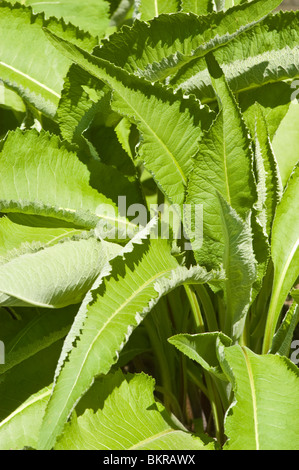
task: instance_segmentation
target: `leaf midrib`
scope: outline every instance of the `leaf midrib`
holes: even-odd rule
[[[136,444],[128,448],[128,450],[132,450],[137,449],[145,445],[146,444],[151,443],[160,438],[166,435],[180,433],[178,432],[182,432],[182,431],[170,429],[166,429],[166,430],[151,436],[140,441]]]
[[[254,424],[255,442],[256,446],[256,450],[260,450],[259,437],[258,426],[257,405],[256,390],[255,388],[254,377],[250,361],[246,351],[245,348],[241,348],[245,359],[248,375],[249,380],[252,399],[253,416]]]
[[[17,74],[27,79],[39,87],[45,90],[56,98],[60,99],[61,95],[52,89],[43,84],[29,75],[10,65],[4,62],[0,61],[0,65],[1,65],[11,70]],[[58,100],[55,100],[55,105],[57,101]]]
[[[42,394],[35,397],[30,401],[24,403],[6,418],[0,423],[0,428],[4,426],[6,424],[16,416],[21,413],[25,410],[32,406],[39,401],[43,400],[45,397],[50,396],[51,392],[51,389],[48,390]]]
[[[187,182],[187,178],[175,157],[165,144],[150,126],[146,122],[135,108],[131,102],[126,99],[123,89],[128,87],[121,82],[122,87],[119,84],[119,80],[113,76],[117,73],[121,76],[125,74],[129,79],[130,75],[125,71],[104,59],[90,55],[88,57],[86,52],[82,50],[77,46],[69,43],[61,38],[58,37],[46,29],[47,33],[60,49],[62,48],[65,55],[66,55],[74,62],[98,79],[104,82],[117,93],[126,104],[132,111],[132,112],[154,137],[156,140],[168,155],[173,162],[177,170],[184,185],[186,186]],[[113,70],[113,73],[109,72],[109,68]],[[149,82],[144,83],[148,86]]]
[[[81,363],[80,369],[76,375],[76,377],[74,381],[71,389],[68,394],[64,399],[64,403],[67,404],[70,397],[74,389],[77,384],[79,377],[80,379],[81,372],[90,354],[90,352],[94,345],[97,340],[106,327],[121,310],[129,303],[149,285],[173,270],[173,267],[157,273],[148,280],[141,286],[127,299],[123,303],[103,325],[93,340],[90,344],[88,349],[84,356],[84,357]],[[57,418],[56,417],[56,422],[58,422],[64,411],[65,405],[60,412]],[[55,392],[55,385],[54,390]]]

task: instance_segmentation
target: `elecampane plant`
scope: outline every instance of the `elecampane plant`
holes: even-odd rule
[[[0,1],[0,449],[79,450],[299,450],[299,338],[298,333],[299,219],[299,11],[279,11],[280,0],[225,1],[207,0],[99,0],[50,2]]]

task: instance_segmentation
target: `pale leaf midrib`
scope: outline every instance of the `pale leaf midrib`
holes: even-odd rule
[[[175,434],[182,431],[170,429],[166,429],[166,430],[160,432],[145,439],[130,447],[129,448],[128,450],[132,450],[140,448],[149,443],[151,443],[161,438],[166,435]]]
[[[48,390],[42,394],[34,398],[29,402],[26,402],[23,404],[12,413],[0,423],[0,428],[4,426],[6,424],[16,416],[25,410],[32,406],[39,401],[43,400],[45,397],[50,396],[51,392],[51,389]]]
[[[227,162],[227,158],[226,143],[226,139],[224,125],[224,118],[223,113],[222,111],[222,115],[223,135],[223,160],[224,168],[225,182],[226,194],[227,198],[227,202],[231,205],[231,197],[230,193],[229,180]]]
[[[106,321],[90,344],[88,349],[84,356],[83,360],[82,360],[80,368],[76,375],[76,377],[73,383],[72,387],[67,396],[64,397],[64,403],[67,404],[70,397],[74,389],[77,384],[78,379],[80,378],[81,372],[89,356],[91,350],[98,339],[100,335],[115,316],[143,290],[149,285],[155,281],[160,277],[163,277],[166,273],[170,273],[173,269],[173,267],[157,273],[148,280],[141,286],[135,291],[133,293],[129,298],[125,300],[122,305],[120,305],[118,309],[117,308],[111,317]],[[63,408],[56,419],[57,423],[63,413],[65,408]],[[55,387],[53,391],[55,394]]]
[[[253,415],[254,425],[255,438],[256,450],[260,450],[259,438],[258,425],[257,406],[257,402],[255,386],[253,373],[250,361],[247,354],[246,350],[242,347],[242,351],[245,359],[248,375],[250,385],[252,400]]]
[[[27,74],[26,74],[18,69],[4,62],[0,61],[0,65],[1,65],[11,70],[22,77],[23,77],[30,81],[42,89],[59,99],[61,98],[61,95],[55,91],[44,84],[43,84],[37,80]],[[55,100],[55,105],[57,101],[58,100]]]
[[[123,92],[123,87],[126,87],[122,83],[122,87],[120,89],[118,80],[111,75],[106,71],[105,67],[113,66],[116,70],[118,67],[101,58],[95,57],[93,58],[100,64],[97,64],[91,61],[83,55],[79,49],[81,57],[80,63],[72,56],[73,52],[71,52],[72,60],[94,76],[99,79],[107,82],[108,86],[116,91],[121,98],[132,111],[136,118],[138,118],[153,136],[168,155],[173,162],[179,173],[182,181],[186,187],[187,182],[187,178],[175,157],[165,144],[156,133],[143,118],[138,111],[126,98]],[[99,71],[103,71],[104,78],[99,76]],[[103,61],[104,67],[99,66]],[[77,52],[75,49],[75,56]]]
[[[123,95],[121,95],[122,100],[125,101],[128,106],[132,109],[134,113],[148,130],[150,134],[152,134],[154,137],[169,156],[173,162],[179,173],[183,183],[186,187],[187,182],[187,178],[184,173],[184,172],[175,157],[166,145],[156,133],[142,117],[137,110],[132,104],[127,101]]]

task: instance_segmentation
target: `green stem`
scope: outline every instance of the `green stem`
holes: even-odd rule
[[[217,388],[215,384],[207,371],[203,370],[203,373],[206,381],[207,387],[207,391],[211,406],[215,425],[216,437],[221,446],[224,442],[224,429],[223,425],[224,421],[223,409],[221,401],[218,394]],[[196,295],[194,291],[190,285],[184,285],[188,297],[195,322],[201,332],[204,332],[204,324]]]
[[[153,349],[155,356],[159,363],[159,367],[161,376],[162,387],[164,392],[165,407],[172,410],[177,417],[180,418],[182,417],[182,412],[179,406],[177,401],[172,399],[173,395],[172,390],[172,382],[170,374],[170,370],[167,362],[167,358],[162,344],[159,338],[155,327],[150,317],[146,317],[143,321],[145,326]]]
[[[187,374],[190,380],[203,392],[206,397],[210,400],[210,398],[209,393],[207,388],[198,378],[188,367],[187,372]]]
[[[207,323],[209,331],[213,332],[214,331],[219,331],[219,328],[215,310],[210,297],[204,285],[199,284],[195,286],[196,291],[202,304],[204,310]]]
[[[269,308],[265,330],[264,341],[263,343],[262,354],[267,354],[270,349],[273,337],[275,333],[280,314],[280,312],[277,308],[278,302],[280,295],[278,288],[275,293],[273,291],[272,295]]]
[[[211,407],[214,420],[216,436],[218,443],[222,446],[224,443],[224,416],[221,402],[218,393],[217,389],[213,381],[208,372],[204,371],[204,373],[209,393]]]
[[[194,320],[196,325],[199,332],[202,333],[205,331],[205,327],[201,312],[196,295],[196,294],[192,286],[184,283],[184,287],[189,300],[189,301],[193,315]]]

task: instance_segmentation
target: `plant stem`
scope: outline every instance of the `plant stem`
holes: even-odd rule
[[[218,393],[217,389],[213,381],[208,372],[204,371],[204,373],[209,393],[210,402],[212,410],[214,420],[216,436],[218,443],[222,446],[224,443],[224,418],[222,406]]]
[[[209,331],[218,331],[219,329],[218,323],[215,311],[210,297],[204,285],[199,284],[195,286],[195,289],[198,295],[203,307]]]
[[[223,429],[224,418],[222,404],[217,391],[215,384],[207,371],[203,369],[203,373],[206,381],[208,395],[210,402],[215,425],[216,437],[220,445],[224,444],[224,427]],[[194,291],[190,285],[184,285],[187,293],[194,319],[200,332],[204,332],[204,324],[196,295]]]
[[[189,301],[193,315],[194,320],[196,325],[199,332],[202,333],[205,331],[205,327],[201,312],[196,295],[196,294],[192,286],[184,283],[184,287],[189,300]]]
[[[207,388],[197,377],[188,367],[187,372],[187,373],[191,381],[203,392],[206,397],[210,400],[210,398],[209,393]]]
[[[277,310],[277,306],[280,292],[277,289],[276,292],[273,292],[272,295],[269,308],[266,325],[263,346],[262,350],[262,354],[267,354],[270,349],[273,337],[275,333],[276,328],[280,314]]]
[[[148,317],[144,319],[144,324],[148,333],[150,340],[155,356],[159,363],[159,367],[161,376],[162,387],[164,392],[165,407],[172,410],[176,414],[178,418],[182,418],[182,412],[178,404],[177,400],[173,401],[172,382],[170,372],[162,342],[161,342],[151,318]]]

